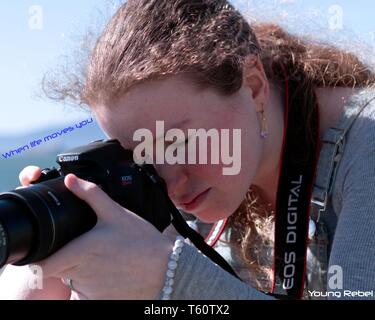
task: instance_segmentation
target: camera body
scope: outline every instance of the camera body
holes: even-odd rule
[[[51,255],[67,243],[93,228],[97,221],[96,214],[86,203],[77,197],[64,186],[64,177],[71,173],[83,179],[97,184],[106,194],[123,207],[128,209],[151,223],[161,232],[170,224],[172,219],[168,206],[168,200],[166,185],[163,179],[158,176],[154,167],[150,164],[138,165],[133,161],[133,151],[125,150],[117,140],[101,140],[65,152],[57,156],[57,162],[61,169],[44,169],[40,178],[30,186],[0,194],[0,268],[6,264],[23,265],[37,262]]]

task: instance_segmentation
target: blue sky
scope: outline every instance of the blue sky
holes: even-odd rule
[[[100,10],[108,13],[119,0],[68,0],[62,1],[32,0],[0,1],[0,36],[1,50],[0,69],[1,73],[0,82],[0,135],[24,134],[27,132],[81,119],[85,119],[88,115],[71,108],[64,108],[59,104],[39,99],[35,97],[40,81],[46,71],[59,64],[63,55],[69,55],[77,44],[77,36],[81,35],[90,26],[95,25],[101,18]],[[349,30],[353,32],[352,37],[360,38],[375,47],[375,25],[372,21],[375,10],[375,2],[370,0],[360,0],[356,1],[348,0],[329,1],[319,0],[236,0],[232,2],[244,10],[255,10],[271,17],[275,14],[284,17],[284,21],[294,21],[291,25],[295,30],[309,32],[310,24],[312,31],[314,23],[329,28],[330,19],[342,8],[343,30]],[[35,11],[28,11],[35,5],[42,9],[42,29],[35,29]],[[330,32],[331,39],[340,38],[342,31]]]

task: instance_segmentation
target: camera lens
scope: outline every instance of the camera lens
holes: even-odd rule
[[[1,211],[0,220],[0,265],[16,262],[25,258],[30,250],[30,247],[33,241],[33,224],[31,219],[31,215],[28,208],[24,204],[13,199],[4,199],[0,201],[0,213]]]
[[[97,219],[96,215],[86,203],[78,198],[65,187],[64,182],[64,178],[62,177],[31,186],[0,194],[0,267],[6,264],[24,265],[40,261],[55,252],[67,243],[95,226]]]

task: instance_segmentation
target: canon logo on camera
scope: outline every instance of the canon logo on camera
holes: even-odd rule
[[[77,155],[73,156],[59,156],[58,161],[61,162],[68,162],[79,161],[79,156]]]

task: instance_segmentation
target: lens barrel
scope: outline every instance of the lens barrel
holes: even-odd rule
[[[28,253],[33,242],[33,221],[28,208],[22,202],[12,198],[0,200],[0,265],[7,263],[12,263],[20,260],[27,256]]]
[[[97,218],[93,210],[83,201],[78,198],[64,186],[64,176],[31,186],[0,194],[0,268],[6,264],[24,265],[40,261],[55,252],[67,243],[95,226]]]

